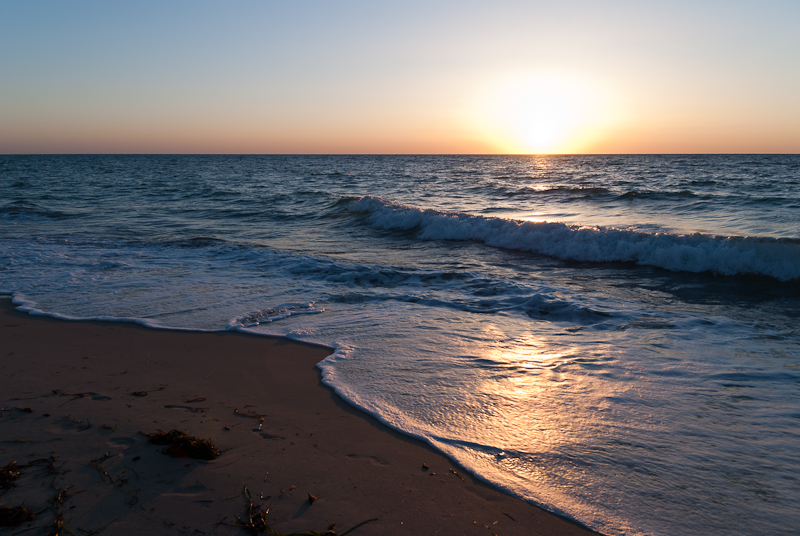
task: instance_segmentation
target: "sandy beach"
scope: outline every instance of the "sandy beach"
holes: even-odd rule
[[[18,312],[4,297],[0,327],[2,374],[0,381],[0,465],[20,474],[0,492],[0,507],[28,506],[36,517],[17,526],[0,529],[3,534],[162,534],[241,534],[251,519],[263,518],[278,533],[376,534],[575,535],[593,533],[478,481],[425,444],[395,432],[345,403],[321,382],[317,364],[330,350],[285,340],[227,332],[202,333],[150,329],[133,324],[65,321]],[[211,461],[164,455],[165,448],[148,442],[147,434],[175,429],[212,442],[221,454]],[[251,500],[260,510],[248,511]]]

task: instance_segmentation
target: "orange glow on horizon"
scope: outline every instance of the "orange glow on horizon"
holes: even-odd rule
[[[472,119],[472,128],[499,153],[522,154],[561,154],[586,152],[599,136],[599,132],[612,123],[613,113],[607,99],[597,86],[573,76],[558,74],[523,74],[515,73],[489,84],[481,90]]]

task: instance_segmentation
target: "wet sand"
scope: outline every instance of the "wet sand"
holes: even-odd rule
[[[63,321],[14,311],[9,299],[0,299],[0,467],[15,461],[20,466],[16,486],[0,492],[0,508],[27,504],[37,516],[13,528],[0,528],[1,534],[48,534],[60,513],[65,534],[85,534],[102,529],[105,534],[244,534],[250,501],[244,496],[245,487],[272,529],[283,533],[331,530],[331,534],[374,535],[586,535],[595,533],[484,484],[420,441],[401,435],[344,402],[321,382],[316,364],[330,352],[325,348],[231,332],[201,333],[151,329],[128,323]],[[149,443],[145,434],[175,429],[212,441],[222,454],[210,461],[164,455],[164,447]]]

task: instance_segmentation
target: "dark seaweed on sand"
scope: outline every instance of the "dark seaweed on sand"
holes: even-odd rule
[[[244,529],[251,534],[266,534],[270,536],[337,536],[337,534],[334,530],[335,523],[331,524],[326,531],[320,532],[309,529],[301,533],[284,534],[277,531],[269,526],[267,520],[267,516],[269,512],[253,502],[247,486],[244,486],[243,495],[247,502],[246,520],[237,516],[238,523],[219,523]],[[363,525],[377,520],[379,518],[371,518],[360,523],[348,530],[338,535],[339,536],[344,536],[359,527]],[[312,503],[311,497],[318,499],[309,493],[309,501]]]
[[[46,475],[57,475],[61,473],[56,466],[56,458],[52,456],[48,458],[39,459],[23,464],[12,462],[0,468],[0,495],[9,489],[17,486],[17,480],[23,470],[36,466],[43,466]],[[14,507],[0,507],[0,527],[13,527],[35,519],[38,513],[26,505],[22,504]],[[58,492],[52,502],[52,507],[56,515],[53,530],[49,532],[47,536],[59,536],[64,529],[64,522],[63,507],[64,503],[72,494],[68,493],[67,489],[58,489],[53,482],[52,487]]]
[[[247,502],[246,520],[237,516],[238,523],[226,523],[227,525],[239,527],[244,529],[251,534],[266,534],[270,536],[335,536],[335,532],[331,531],[324,533],[309,530],[303,533],[282,534],[271,528],[267,521],[267,516],[270,510],[264,510],[259,506],[253,502],[247,486],[245,486],[243,494]]]
[[[167,445],[164,453],[174,457],[187,457],[206,460],[212,460],[218,457],[220,453],[216,446],[208,440],[203,440],[180,431],[176,430],[172,430],[166,433],[160,431],[155,433],[145,434],[148,438],[148,442],[158,445]]]
[[[19,476],[21,467],[15,461],[5,466],[0,468],[0,489],[8,489],[16,486],[16,480]]]
[[[19,525],[24,522],[33,520],[36,517],[34,512],[30,507],[23,505],[13,507],[0,507],[0,526],[10,527]]]
[[[57,471],[54,465],[55,461],[55,456],[48,459],[39,459],[23,464],[19,464],[16,462],[12,462],[4,466],[0,467],[0,490],[7,490],[17,485],[16,480],[20,475],[22,470],[30,467],[44,465],[49,474],[56,474]]]

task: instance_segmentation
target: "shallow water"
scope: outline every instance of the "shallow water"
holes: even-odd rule
[[[321,365],[325,381],[351,402],[404,432],[423,438],[490,483],[608,534],[791,534],[800,523],[800,432],[800,332],[800,156],[588,156],[584,157],[420,156],[0,156],[0,288],[27,309],[76,318],[130,318],[153,325],[199,329],[242,329],[331,345],[337,351]]]

